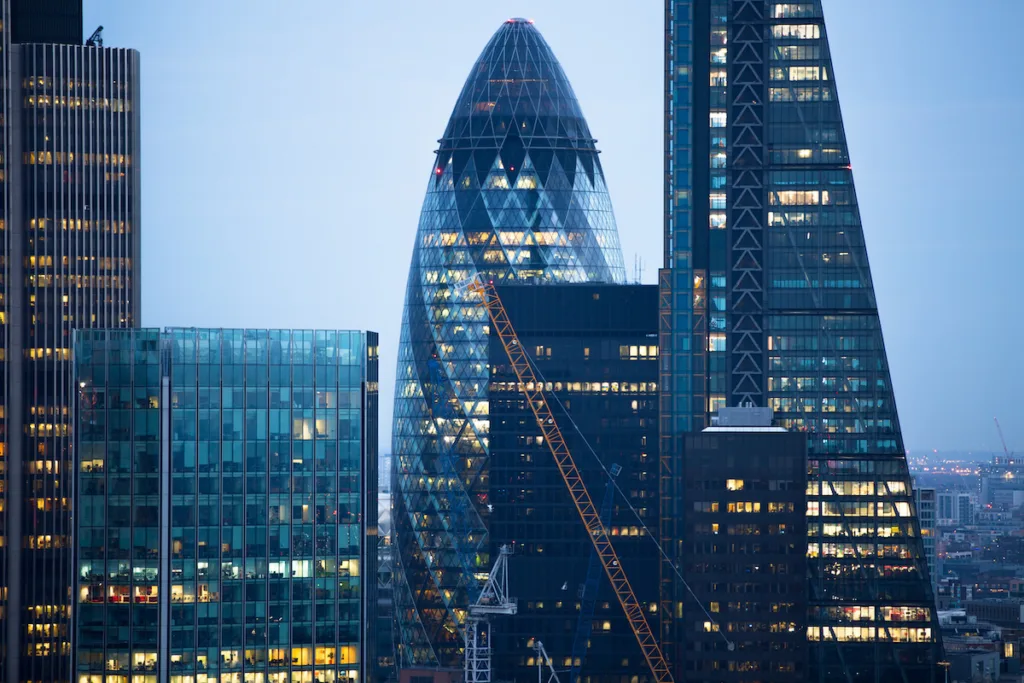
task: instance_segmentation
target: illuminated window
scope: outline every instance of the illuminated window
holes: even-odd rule
[[[726,482],[726,486],[727,490],[732,491],[740,491],[744,489],[744,480],[740,479],[728,479]]]
[[[816,66],[791,66],[789,67],[772,67],[770,75],[771,80],[806,81],[827,80],[827,73],[823,68]]]
[[[829,191],[825,190],[820,191],[816,190],[788,190],[769,193],[770,204],[777,205],[826,205],[831,204]]]
[[[532,190],[537,188],[537,178],[532,175],[520,175],[517,180],[516,185],[516,189],[528,189]]]
[[[784,24],[772,26],[772,33],[774,38],[789,38],[803,40],[820,38],[820,26],[817,24]]]
[[[488,177],[485,182],[483,189],[497,189],[506,190],[510,188],[510,185],[507,177],[503,174],[495,174]]]
[[[813,17],[818,16],[813,3],[786,3],[774,5],[772,14],[773,18],[792,18]]]

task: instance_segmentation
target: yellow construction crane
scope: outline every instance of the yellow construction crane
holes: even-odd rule
[[[608,533],[586,487],[543,393],[543,383],[539,381],[526,353],[519,343],[506,311],[492,283],[474,279],[467,286],[468,291],[479,295],[480,300],[477,305],[485,308],[505,351],[579,514],[619,602],[657,683],[673,683],[673,677],[668,663],[639,603],[617,556]]]

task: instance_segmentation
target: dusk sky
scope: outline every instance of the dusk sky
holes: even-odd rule
[[[663,3],[574,0],[468,3],[332,0],[183,0],[173,3],[132,0],[86,0],[86,34],[102,23],[107,46],[138,48],[142,54],[143,326],[361,328],[381,332],[381,452],[389,452],[395,360],[406,280],[418,216],[437,143],[470,67],[493,32],[508,16],[532,17],[566,70],[601,150],[628,270],[642,258],[644,282],[655,283],[662,250]],[[1024,450],[1024,351],[1022,265],[1024,229],[1014,205],[1023,196],[1024,121],[1024,52],[1017,48],[1024,7],[1020,0],[824,0],[826,23],[903,432],[909,450],[1001,451],[992,418],[998,415],[1011,449]]]

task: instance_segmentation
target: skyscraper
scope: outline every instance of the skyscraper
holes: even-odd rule
[[[0,681],[70,681],[71,502],[73,465],[69,439],[74,392],[70,360],[72,329],[88,327],[131,327],[139,317],[139,55],[135,50],[82,46],[81,0],[0,0],[0,158],[0,217],[3,278],[0,287],[0,409],[2,486],[0,494],[0,603],[3,645]]]
[[[937,512],[936,505],[937,491],[933,488],[921,488],[917,486],[915,481],[914,491],[915,497],[915,504],[931,580],[934,592],[941,575],[936,546],[937,542]]]
[[[676,585],[686,643],[676,654],[677,681],[702,682],[720,680],[799,683],[807,680],[807,596],[806,513],[807,444],[802,436],[770,425],[770,419],[758,421],[758,409],[728,408],[721,413],[734,413],[729,426],[713,426],[685,438],[681,477],[676,477],[672,500],[681,509],[674,521],[682,526],[681,542],[675,546],[676,560],[687,585]]]
[[[544,287],[506,286],[497,289],[520,344],[534,360],[567,445],[614,544],[615,550],[639,602],[649,609],[657,606],[659,562],[655,543],[658,509],[657,409],[657,291],[655,286],[570,284]],[[523,681],[536,675],[532,645],[539,639],[557,667],[570,669],[569,679],[596,683],[616,683],[636,677],[647,681],[651,671],[593,548],[586,529],[518,381],[496,328],[491,326],[489,347],[490,385],[489,549],[493,558],[504,544],[514,550],[508,562],[510,594],[519,600],[515,617],[495,620],[489,634],[494,680]],[[650,610],[646,616],[654,631],[662,615]]]
[[[584,282],[622,283],[624,270],[613,213],[595,143],[570,84],[548,45],[530,20],[514,18],[504,22],[484,48],[460,93],[431,168],[409,273],[397,372],[393,444],[397,582],[395,600],[401,632],[399,662],[455,666],[460,662],[464,611],[491,567],[487,549],[488,460],[487,317],[458,285],[477,275],[499,282],[533,283]]]
[[[141,329],[76,331],[74,358],[78,393],[75,440],[79,463],[76,511],[76,560],[73,632],[76,683],[190,683],[242,681],[328,683],[373,682],[376,667],[372,619],[376,594],[377,334],[359,331],[293,330]]]
[[[661,272],[661,454],[666,488],[682,469],[679,459],[685,434],[703,428],[719,407],[748,405],[772,407],[780,427],[807,434],[809,452],[808,529],[810,677],[814,681],[918,681],[932,674],[941,651],[933,600],[878,315],[820,0],[781,3],[774,0],[666,0],[664,266]],[[688,636],[677,628],[662,634],[671,658]],[[673,528],[664,528],[662,542],[671,543]],[[663,575],[668,586],[674,582],[667,568]],[[662,524],[672,525],[671,515],[662,514]]]

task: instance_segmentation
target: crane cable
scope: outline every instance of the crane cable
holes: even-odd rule
[[[733,651],[735,647],[734,643],[726,636],[719,623],[696,595],[676,565],[664,549],[659,540],[652,533],[620,486],[616,478],[611,476],[611,474],[558,396],[553,390],[547,393],[553,398],[578,434],[604,473],[610,479],[641,527],[656,546],[660,554],[710,621],[727,645],[729,651]],[[539,379],[546,385],[547,381],[542,372],[528,352],[523,348],[524,354]],[[514,341],[518,344],[518,338]]]

